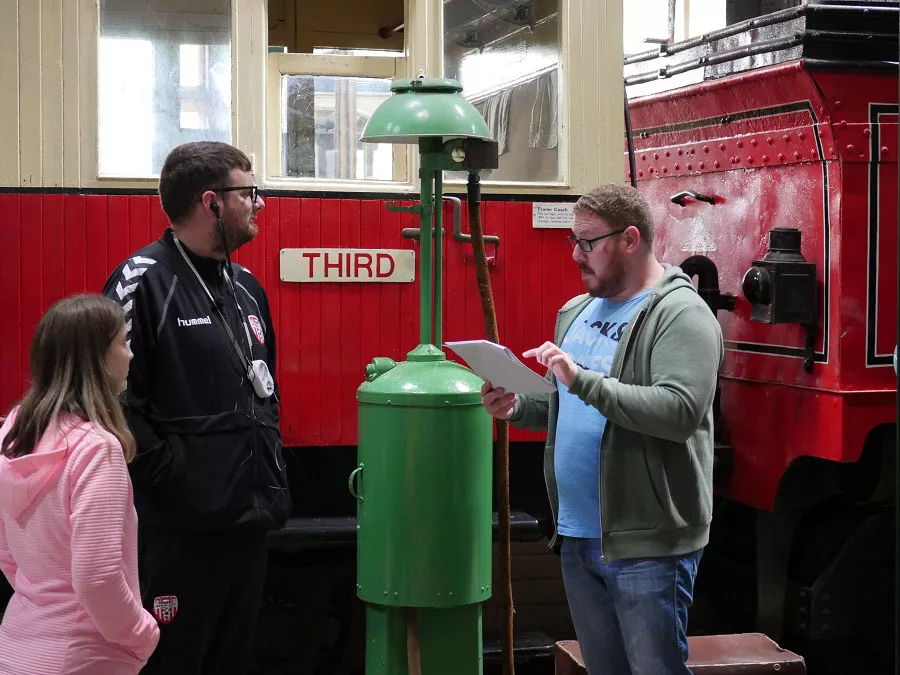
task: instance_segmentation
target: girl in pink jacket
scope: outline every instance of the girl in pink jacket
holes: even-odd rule
[[[123,311],[115,302],[97,295],[79,295],[57,302],[38,323],[31,350],[32,386],[0,429],[0,568],[15,590],[0,624],[0,675],[134,675],[146,662],[160,638],[157,623],[140,603],[137,564],[137,520],[126,463],[136,451],[116,396],[125,388],[131,352],[126,342]]]

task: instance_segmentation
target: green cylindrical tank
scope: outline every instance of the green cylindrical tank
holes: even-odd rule
[[[491,418],[481,405],[481,378],[466,368],[448,360],[434,345],[421,345],[399,364],[387,359],[375,359],[367,369],[367,380],[356,390],[359,407],[359,465],[349,480],[358,500],[358,595],[364,602],[393,606],[418,607],[452,607],[486,601],[491,595],[491,536],[492,434]]]

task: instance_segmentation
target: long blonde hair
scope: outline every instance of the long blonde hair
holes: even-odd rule
[[[44,315],[38,323],[31,347],[30,364],[32,383],[20,405],[10,430],[3,440],[0,454],[12,458],[32,454],[45,430],[63,413],[71,413],[113,435],[121,444],[127,462],[132,460],[136,452],[134,439],[128,428],[117,394],[117,385],[107,367],[106,354],[111,344],[124,326],[124,311],[113,301],[100,295],[80,294],[58,301]]]

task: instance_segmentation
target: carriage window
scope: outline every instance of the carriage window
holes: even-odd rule
[[[363,143],[358,140],[370,116],[378,106],[391,95],[389,79],[292,75],[283,75],[281,79],[281,176],[290,177],[349,179],[391,180],[393,176],[392,145]]]
[[[405,0],[345,0],[335,12],[335,5],[315,0],[267,0],[269,52],[267,56],[266,163],[268,177],[278,179],[307,179],[341,181],[402,181],[407,179],[408,150],[402,145],[361,143],[359,139],[370,117],[377,107],[391,95],[391,78],[404,76],[406,64],[404,18]]]
[[[131,0],[100,0],[100,39],[98,56],[99,130],[99,171],[101,176],[152,176],[158,174],[167,153],[174,146],[187,141],[204,140],[232,141],[231,97],[231,0],[153,0],[137,5]]]
[[[269,45],[284,47],[288,53],[309,54],[315,53],[322,47],[344,50],[389,50],[403,52],[405,43],[404,18],[404,0],[343,0],[338,4],[314,0],[268,0]]]
[[[560,0],[456,0],[444,4],[444,75],[460,81],[464,94],[481,112],[499,146],[500,160],[498,169],[483,173],[488,180],[539,182],[560,180],[559,152],[561,115],[560,110]]]

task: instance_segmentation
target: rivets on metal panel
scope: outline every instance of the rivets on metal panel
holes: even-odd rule
[[[842,120],[839,122],[839,126],[842,128],[846,128],[847,126],[847,122],[846,120]]]
[[[692,170],[692,164],[690,163],[689,162],[686,166],[686,168],[688,171]]]
[[[783,153],[778,153],[778,158],[779,160],[784,161],[785,158]]]
[[[703,146],[703,151],[704,153],[708,153],[709,151],[709,147],[706,145]]]
[[[841,108],[842,104],[843,103],[839,100],[835,100],[834,102],[834,106],[837,108]]]
[[[890,149],[886,146],[882,146],[881,149],[881,154],[883,155],[888,154],[889,150]]]
[[[790,134],[785,134],[783,137],[783,141],[786,143],[790,142],[791,138]]]
[[[679,170],[680,169],[680,165],[679,163],[675,163],[674,166],[675,170]]]
[[[803,132],[799,132],[798,134],[798,138],[801,140],[803,140],[805,139],[805,135]]]
[[[668,171],[667,167],[664,166],[662,169],[663,174],[664,173],[667,173]]]
[[[719,168],[720,167],[720,163],[717,159],[714,163],[715,168]]]
[[[865,128],[864,130],[863,128],[863,135],[868,138],[871,134],[871,130],[869,128]]]
[[[845,149],[849,152],[853,152],[855,149],[855,148],[852,144],[848,144]]]
[[[670,156],[670,151],[666,150],[668,151],[665,151],[665,156],[668,157]]]
[[[794,153],[794,157],[795,159],[799,159],[800,158],[800,154],[799,151],[795,151]]]
[[[655,160],[658,160],[659,158],[659,154],[655,152],[653,156]]]
[[[754,163],[754,160],[752,156],[748,156],[747,159],[747,163],[751,164]]]
[[[751,142],[751,146],[756,147],[757,145],[757,140],[755,139],[751,139],[750,144]]]
[[[650,167],[648,171],[649,171],[650,174],[654,173],[654,167]]]
[[[638,172],[638,176],[641,177],[643,176],[643,170],[639,170]]]
[[[724,143],[720,143],[719,147],[723,152],[726,148],[726,146]]]
[[[699,168],[702,169],[706,168],[705,167],[705,163],[704,162],[700,162],[699,164]]]
[[[691,148],[689,152],[689,154],[694,155],[696,151],[695,148]]]
[[[641,154],[641,160],[644,161],[646,160],[646,154]]]
[[[679,149],[677,152],[678,155],[681,156],[683,155],[683,150]]]
[[[738,140],[737,142],[737,146],[738,148],[742,148],[743,146],[743,142],[742,140]]]
[[[769,159],[768,155],[763,154],[762,157],[762,161],[764,162],[768,162],[769,160]]]
[[[767,137],[767,143],[771,145],[772,144],[774,143],[774,139],[770,137]]]

